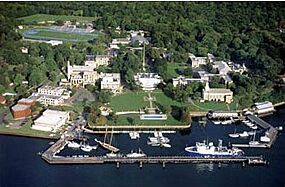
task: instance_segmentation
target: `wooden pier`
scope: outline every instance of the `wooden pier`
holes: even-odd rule
[[[261,143],[252,145],[248,144],[232,144],[233,147],[248,148],[271,148],[274,143],[276,140],[278,134],[278,130],[268,123],[256,116],[252,115],[248,115],[247,118],[248,119],[252,122],[256,124],[261,128],[263,129],[267,129],[268,138],[270,138],[270,142],[266,143]]]
[[[55,155],[60,152],[66,145],[68,141],[73,139],[70,137],[63,137],[54,144],[41,155],[44,160],[50,164],[96,164],[113,163],[117,164],[117,168],[121,164],[130,164],[139,163],[141,167],[143,163],[144,164],[154,164],[156,163],[161,164],[165,167],[165,163],[178,164],[203,163],[242,163],[243,165],[248,164],[250,165],[255,164],[266,164],[266,162],[262,156],[256,156],[234,157],[202,157],[180,156],[151,156],[135,158],[131,158],[124,156],[113,157],[99,156],[78,155],[66,156],[64,157]]]
[[[114,163],[118,165],[123,164],[133,164],[137,163],[142,164],[164,164],[162,165],[169,164],[179,164],[212,163],[239,163],[253,165],[257,165],[261,164],[263,165],[267,163],[261,156],[235,157],[237,158],[229,157],[201,157],[179,156],[152,156],[137,158],[120,157],[114,158],[109,158],[105,156],[92,156],[80,155],[63,157],[61,156],[45,157],[47,156],[42,155],[42,158],[50,164],[95,164]]]

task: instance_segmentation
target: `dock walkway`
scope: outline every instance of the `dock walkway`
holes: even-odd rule
[[[263,129],[267,130],[267,135],[269,139],[270,137],[270,142],[266,143],[261,143],[253,145],[245,144],[232,144],[233,147],[248,148],[271,148],[274,143],[276,139],[278,134],[278,130],[272,126],[268,123],[258,117],[254,115],[248,115],[247,118],[248,119],[252,122],[256,124],[262,128]]]

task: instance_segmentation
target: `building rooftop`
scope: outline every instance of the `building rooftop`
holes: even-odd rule
[[[101,84],[114,83],[118,83],[119,85],[120,81],[120,73],[103,73],[105,74],[101,74],[102,79]]]
[[[35,99],[29,98],[23,98],[19,100],[18,103],[24,103],[31,104],[35,102]]]
[[[137,41],[141,43],[149,44],[149,42],[145,37],[138,35],[134,36],[131,38],[132,43],[133,42],[136,42]]]
[[[222,93],[220,94],[224,93],[222,94],[227,93],[233,93],[230,89],[220,88],[212,88],[206,91],[209,93]]]
[[[14,105],[11,109],[14,111],[20,111],[29,109],[30,107],[26,105],[21,104],[18,104]]]

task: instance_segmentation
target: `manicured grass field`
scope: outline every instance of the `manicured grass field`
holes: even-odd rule
[[[62,40],[81,41],[87,41],[96,38],[96,36],[92,35],[83,35],[76,33],[61,32],[51,31],[47,30],[49,29],[39,28],[32,28],[30,29],[26,29],[20,30],[20,34],[21,34],[26,38],[32,39],[49,40]],[[36,31],[36,33],[30,34],[27,33],[30,31]]]
[[[128,91],[126,92],[121,94],[113,97],[111,99],[110,104],[113,109],[114,112],[127,111],[136,111],[140,109],[149,105],[148,102],[144,101],[144,96],[147,96],[147,93],[143,92],[134,92]]]
[[[59,20],[64,21],[68,21],[75,20],[82,23],[88,23],[96,20],[98,18],[94,17],[88,17],[76,16],[58,15],[40,14],[36,14],[34,15],[23,17],[17,19],[22,20],[23,20],[24,23],[27,24],[37,23],[47,21],[55,21]]]
[[[183,69],[187,67],[188,66],[184,64],[174,63],[167,63],[167,67],[168,75],[169,75],[174,78],[175,76],[175,78],[179,76],[178,72],[176,72],[180,69]]]
[[[164,106],[168,105],[169,106],[175,106],[179,107],[187,105],[185,103],[181,103],[177,101],[173,100],[165,95],[162,91],[156,90],[158,91],[154,91],[152,95],[156,98],[155,104]]]

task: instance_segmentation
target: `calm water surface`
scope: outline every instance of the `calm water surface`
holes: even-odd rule
[[[76,187],[80,186],[87,187],[124,186],[141,187],[150,186],[163,187],[174,186],[215,187],[224,186],[233,187],[237,186],[266,187],[285,187],[285,138],[284,134],[280,133],[278,138],[272,149],[244,149],[247,155],[264,155],[270,162],[269,167],[265,166],[249,166],[243,167],[239,164],[224,165],[219,169],[217,164],[195,164],[179,165],[167,164],[165,169],[160,164],[149,165],[145,164],[141,170],[137,164],[131,165],[121,165],[118,170],[114,164],[98,165],[49,165],[38,156],[37,153],[46,149],[49,147],[49,140],[44,140],[29,138],[6,136],[0,136],[0,187],[62,187],[66,186],[71,187]],[[248,142],[249,139],[238,140],[234,139],[228,139],[227,134],[234,131],[235,127],[238,131],[249,130],[244,125],[233,125],[227,126],[215,125],[209,122],[206,126],[202,126],[194,122],[190,133],[186,134],[181,133],[171,134],[163,134],[171,139],[172,149],[152,147],[146,145],[146,141],[148,134],[141,135],[140,140],[130,140],[129,136],[125,134],[115,136],[114,140],[114,144],[120,148],[122,152],[127,153],[132,150],[136,151],[140,147],[147,155],[184,155],[183,149],[187,145],[193,145],[197,141],[201,141],[204,139],[212,140],[216,145],[219,138],[223,139],[225,146],[229,143]],[[285,125],[285,110],[283,109],[272,116],[263,119],[275,126]],[[62,155],[85,154],[79,150],[65,149],[60,154]],[[105,154],[105,150],[99,149],[91,153],[100,155]],[[96,136],[90,136],[89,144],[95,144],[93,138]]]

